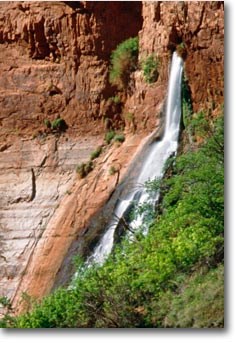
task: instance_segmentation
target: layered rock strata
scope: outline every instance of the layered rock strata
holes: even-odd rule
[[[75,170],[78,163],[87,161],[96,144],[103,142],[103,137],[93,137],[70,139],[69,141],[64,137],[59,137],[49,136],[39,139],[20,140],[9,146],[2,146],[2,151],[0,155],[0,220],[1,234],[0,257],[0,282],[1,296],[6,296],[12,299],[21,282],[27,270],[28,266],[38,242],[41,240],[49,224],[53,217],[57,216],[58,209],[61,202],[64,198],[68,197],[76,175]],[[58,236],[55,232],[54,237]]]

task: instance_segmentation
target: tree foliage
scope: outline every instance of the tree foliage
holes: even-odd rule
[[[110,73],[109,78],[112,85],[116,85],[120,89],[126,88],[129,82],[130,77],[130,73],[136,69],[138,54],[138,37],[133,37],[135,38],[130,38],[119,44],[116,49],[112,52],[111,57],[111,62]]]

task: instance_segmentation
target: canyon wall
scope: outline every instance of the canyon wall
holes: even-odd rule
[[[171,55],[176,48],[185,60],[185,70],[194,111],[207,110],[211,116],[218,112],[223,102],[224,18],[224,2],[158,2],[63,2],[6,2],[0,4],[0,133],[0,176],[1,205],[0,229],[1,296],[8,296],[19,310],[19,300],[23,291],[39,299],[50,291],[73,243],[94,235],[89,233],[89,223],[111,196],[116,187],[125,176],[132,161],[144,144],[146,136],[162,125],[164,117],[162,111],[166,93]],[[131,76],[129,90],[119,91],[108,83],[109,59],[112,50],[125,39],[139,35],[139,67]],[[141,65],[143,60],[151,54],[159,58],[158,77],[156,82],[149,84],[145,81]],[[94,169],[85,179],[79,179],[75,172],[76,165],[89,159],[91,151],[103,144],[103,152],[94,162]],[[120,129],[124,127],[125,143],[105,145],[103,137],[107,129]],[[50,132],[44,125],[45,118],[51,121],[59,117],[64,118],[69,128],[64,133]],[[122,106],[116,107],[108,98],[118,94],[122,100]],[[108,172],[112,166],[117,171],[112,175]],[[111,126],[107,128],[105,123],[108,117]]]
[[[1,73],[0,78],[1,136],[15,134],[22,135],[31,133],[37,135],[42,128],[44,119],[53,120],[59,115],[65,119],[69,126],[72,133],[97,133],[102,130],[100,119],[106,115],[106,100],[113,94],[108,81],[108,68],[111,51],[116,47],[118,43],[131,36],[135,36],[142,26],[141,3],[110,2],[108,7],[105,2],[44,2],[9,2],[0,5],[0,43],[2,48],[0,57]],[[89,120],[89,128],[87,124]]]

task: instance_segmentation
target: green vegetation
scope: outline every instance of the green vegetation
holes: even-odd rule
[[[159,70],[160,63],[159,59],[155,56],[153,55],[149,55],[141,64],[145,80],[148,83],[153,83],[157,81],[159,73],[158,72],[158,68]]]
[[[58,118],[56,119],[51,122],[51,126],[52,130],[61,131],[65,131],[67,129],[67,125],[64,119],[60,118]]]
[[[123,133],[117,133],[114,131],[110,131],[105,134],[105,140],[107,144],[110,144],[112,141],[117,142],[123,143],[125,141],[125,137]]]
[[[113,139],[115,136],[115,132],[114,131],[110,131],[106,133],[105,136],[105,140],[107,144],[110,144]]]
[[[1,296],[0,299],[0,305],[2,305],[2,307],[7,308],[8,310],[12,310],[10,309],[12,308],[10,300],[6,297],[5,296]]]
[[[131,241],[124,237],[102,266],[95,265],[84,271],[82,263],[80,269],[81,273],[75,281],[73,289],[59,289],[44,299],[29,312],[16,318],[7,316],[2,321],[2,327],[33,328],[68,328],[72,327],[97,328],[115,327],[124,328],[179,327],[210,328],[223,327],[224,323],[223,295],[223,269],[224,256],[223,252],[224,210],[224,139],[223,116],[212,122],[208,121],[208,127],[201,145],[177,157],[174,163],[168,162],[168,172],[164,180],[156,180],[147,184],[148,191],[160,190],[162,201],[149,229],[148,235],[143,235],[140,230]],[[195,120],[202,117],[202,113],[194,116]],[[199,119],[199,130],[204,120]]]
[[[100,156],[100,155],[102,151],[102,146],[99,146],[97,149],[92,152],[90,156],[90,160],[93,160]]]
[[[93,162],[91,161],[86,162],[88,163],[83,163],[79,164],[76,168],[76,172],[79,174],[80,178],[83,178],[87,176],[93,169]]]
[[[63,132],[67,130],[68,126],[63,118],[57,118],[51,122],[50,121],[49,119],[45,119],[44,122],[45,126],[49,129],[55,132]]]
[[[130,38],[119,44],[116,49],[112,52],[111,57],[111,65],[109,78],[112,85],[116,85],[119,89],[123,89],[127,87],[130,79],[130,73],[134,71],[137,67],[138,51],[138,37],[133,37],[135,38]]]
[[[115,167],[113,166],[112,165],[109,169],[109,175],[114,175],[117,171]]]
[[[120,142],[121,143],[125,141],[125,137],[124,134],[117,134],[115,135],[113,140],[116,142]]]

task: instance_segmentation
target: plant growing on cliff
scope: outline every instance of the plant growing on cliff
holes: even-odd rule
[[[99,146],[98,148],[93,151],[90,155],[90,159],[93,160],[100,156],[100,155],[102,151],[102,146]]]
[[[159,74],[158,70],[160,63],[160,62],[159,58],[152,54],[153,55],[148,56],[141,64],[142,70],[143,70],[144,78],[147,83],[152,83],[156,82]]]
[[[51,122],[51,126],[52,130],[54,130],[60,132],[67,131],[65,130],[69,127],[68,126],[63,118],[58,118],[56,119]]]
[[[93,169],[94,168],[93,163],[92,161],[88,161],[87,163],[83,163],[79,164],[76,168],[76,171],[80,177],[81,178],[83,178],[87,176]]]
[[[105,140],[107,144],[110,144],[113,139],[115,136],[115,132],[114,131],[110,131],[106,133],[105,136]]]
[[[49,119],[45,119],[44,121],[44,125],[49,129],[54,132],[63,132],[67,130],[68,126],[64,119],[59,117],[60,118],[57,118],[51,122]]]
[[[123,133],[119,133],[121,134],[117,134],[115,135],[113,141],[114,139],[114,143],[115,142],[123,143],[125,141],[125,137]]]
[[[111,175],[111,176],[115,174],[117,171],[117,169],[113,166],[112,165],[109,169],[109,175]]]
[[[138,37],[133,37],[135,38],[130,38],[119,44],[116,49],[112,52],[111,57],[111,63],[109,79],[111,84],[116,86],[120,89],[126,88],[129,82],[130,78],[130,73],[134,71],[137,67],[138,53]]]

